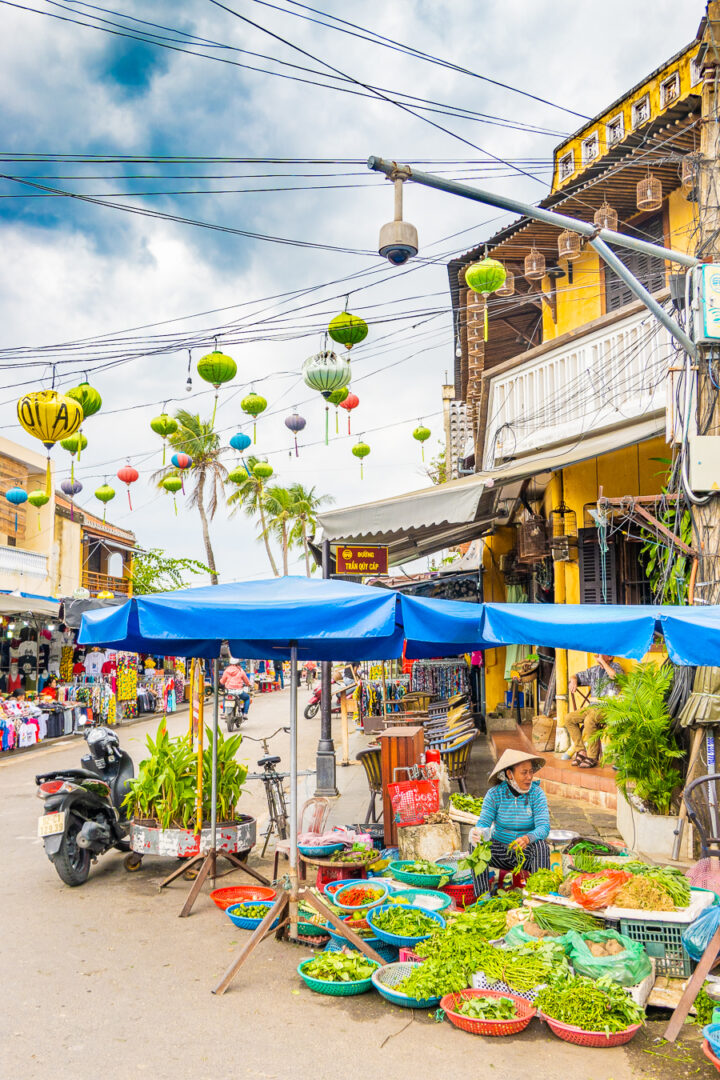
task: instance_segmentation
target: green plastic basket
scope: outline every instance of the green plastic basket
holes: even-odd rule
[[[372,975],[365,979],[349,982],[333,982],[314,978],[305,973],[304,968],[313,958],[302,961],[296,969],[310,990],[319,993],[331,996],[350,996],[362,994],[369,991],[372,986]],[[375,962],[367,960],[375,966],[373,972],[381,966]]]
[[[451,880],[455,872],[455,867],[439,863],[443,870],[442,874],[419,874],[406,871],[404,867],[412,864],[413,860],[392,861],[388,869],[392,876],[398,880],[422,888],[437,889],[443,878]]]
[[[696,966],[682,944],[682,934],[687,928],[688,923],[676,923],[620,919],[620,933],[625,936],[643,945],[648,955],[656,961],[656,976],[688,978]]]

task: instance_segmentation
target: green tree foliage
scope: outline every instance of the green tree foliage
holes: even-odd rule
[[[315,486],[306,488],[299,483],[295,483],[289,488],[293,501],[293,522],[289,536],[291,546],[302,547],[305,561],[306,575],[310,578],[313,568],[310,559],[310,553],[308,543],[308,536],[315,533],[317,525],[317,512],[323,506],[334,502],[333,496],[323,495],[317,495]]]
[[[254,475],[253,470],[259,459],[252,456],[244,460],[248,474],[246,479],[230,494],[227,500],[232,516],[241,508],[249,518],[258,518],[260,523],[260,531],[259,536],[264,542],[269,561],[274,576],[279,576],[279,572],[270,543],[270,534],[265,512],[265,486],[262,480]]]
[[[444,446],[438,442],[439,449],[435,457],[431,459],[425,471],[433,484],[440,484],[445,482],[448,478],[447,472],[446,453]]]
[[[173,558],[161,549],[155,548],[145,551],[137,551],[133,554],[132,569],[130,578],[134,594],[139,595],[176,590],[187,587],[186,575],[210,574],[210,568],[201,562],[191,558]]]

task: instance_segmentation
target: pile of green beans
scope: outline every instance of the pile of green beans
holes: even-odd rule
[[[541,991],[535,1002],[540,1012],[548,1017],[589,1032],[602,1032],[609,1033],[622,1031],[635,1024],[644,1023],[645,1015],[643,1010],[633,1001],[624,988],[606,977],[596,980],[580,976],[568,979],[562,986],[549,986]]]

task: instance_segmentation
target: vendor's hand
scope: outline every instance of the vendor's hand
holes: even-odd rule
[[[516,846],[525,850],[530,843],[530,838],[526,835],[525,835],[518,838],[514,843]]]
[[[469,832],[469,844],[474,847],[484,842],[486,830],[475,825]]]
[[[578,688],[578,682],[576,676],[572,676],[569,681],[568,687],[570,693],[576,692]]]

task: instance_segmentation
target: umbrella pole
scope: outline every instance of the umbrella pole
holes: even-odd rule
[[[213,662],[213,688],[214,692],[213,705],[212,750],[211,781],[211,824],[210,847],[211,852],[216,852],[217,806],[217,747],[219,712],[219,662],[216,658]],[[213,880],[215,876],[215,869],[213,865]]]
[[[297,645],[291,645],[290,656],[291,669],[290,680],[290,847],[289,855],[290,887],[290,935],[297,938],[298,898],[298,852],[297,848],[298,826],[297,816],[298,802],[297,794],[298,776],[297,747],[297,702],[298,690],[297,667]]]

